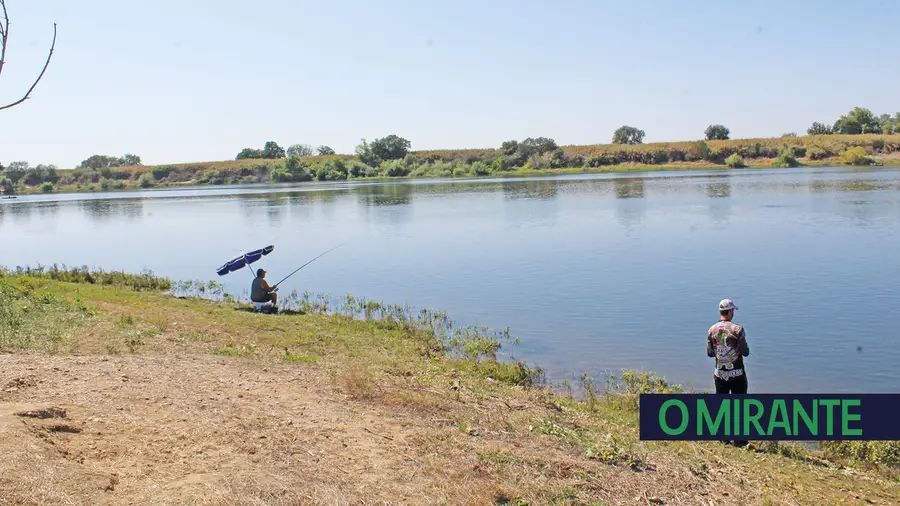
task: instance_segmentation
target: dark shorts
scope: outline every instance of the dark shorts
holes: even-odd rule
[[[714,375],[716,394],[747,394],[748,386],[746,371],[742,375],[731,379],[725,380]]]
[[[266,293],[261,300],[254,300],[252,301],[256,303],[260,303],[273,302],[274,300],[273,293]]]

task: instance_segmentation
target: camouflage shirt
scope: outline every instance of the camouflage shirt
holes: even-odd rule
[[[707,337],[707,356],[716,358],[716,364],[714,375],[723,379],[730,379],[744,375],[744,368],[743,357],[749,356],[749,348],[746,341],[745,332],[743,327],[730,321],[721,320],[710,327]]]

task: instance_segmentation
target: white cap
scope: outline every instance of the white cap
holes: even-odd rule
[[[738,309],[734,304],[733,300],[729,299],[724,299],[720,301],[719,305],[719,309],[720,311],[731,310],[736,310]]]

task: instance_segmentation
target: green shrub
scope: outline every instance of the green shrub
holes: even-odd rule
[[[40,191],[43,193],[49,193],[53,192],[54,188],[53,184],[49,182],[45,182],[40,185]]]
[[[811,146],[807,148],[806,153],[807,158],[811,160],[821,160],[827,158],[833,154],[817,146]]]
[[[725,163],[728,167],[735,168],[742,168],[746,167],[744,159],[740,154],[735,153],[726,158]]]
[[[710,150],[708,144],[704,141],[696,141],[689,146],[685,154],[685,159],[688,161],[695,161],[704,160],[708,158]]]
[[[795,167],[799,166],[799,162],[793,154],[790,149],[783,149],[778,155],[773,163],[773,167],[784,168]]]
[[[400,160],[391,160],[393,161],[383,162],[381,166],[384,175],[390,177],[403,177],[408,175],[411,169]]]
[[[11,195],[15,193],[15,187],[14,182],[10,179],[0,175],[0,191],[4,194]]]
[[[293,175],[285,168],[278,167],[273,169],[270,173],[271,180],[275,182],[289,182],[293,180]],[[245,177],[250,177],[249,175]]]
[[[838,462],[845,462],[852,465],[883,465],[893,467],[900,467],[900,441],[823,441],[822,446],[827,459]]]
[[[156,180],[161,180],[167,178],[174,168],[170,166],[156,166],[151,169],[152,176]]]
[[[872,163],[872,159],[867,156],[864,148],[857,146],[849,149],[844,152],[841,157],[842,162],[846,164],[859,166],[864,165],[869,165]]]
[[[143,173],[138,179],[138,183],[141,188],[148,188],[154,186],[154,176],[150,173]]]
[[[470,170],[471,174],[477,176],[483,176],[490,175],[491,173],[489,166],[485,163],[481,161],[477,161],[471,165]]]

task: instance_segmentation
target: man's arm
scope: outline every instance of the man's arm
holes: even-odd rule
[[[749,356],[750,352],[748,344],[746,338],[745,332],[742,328],[740,335],[739,344],[740,352],[743,357]]]
[[[707,353],[708,357],[715,357],[715,347],[713,343],[713,339],[709,336],[708,335],[707,344]]]

